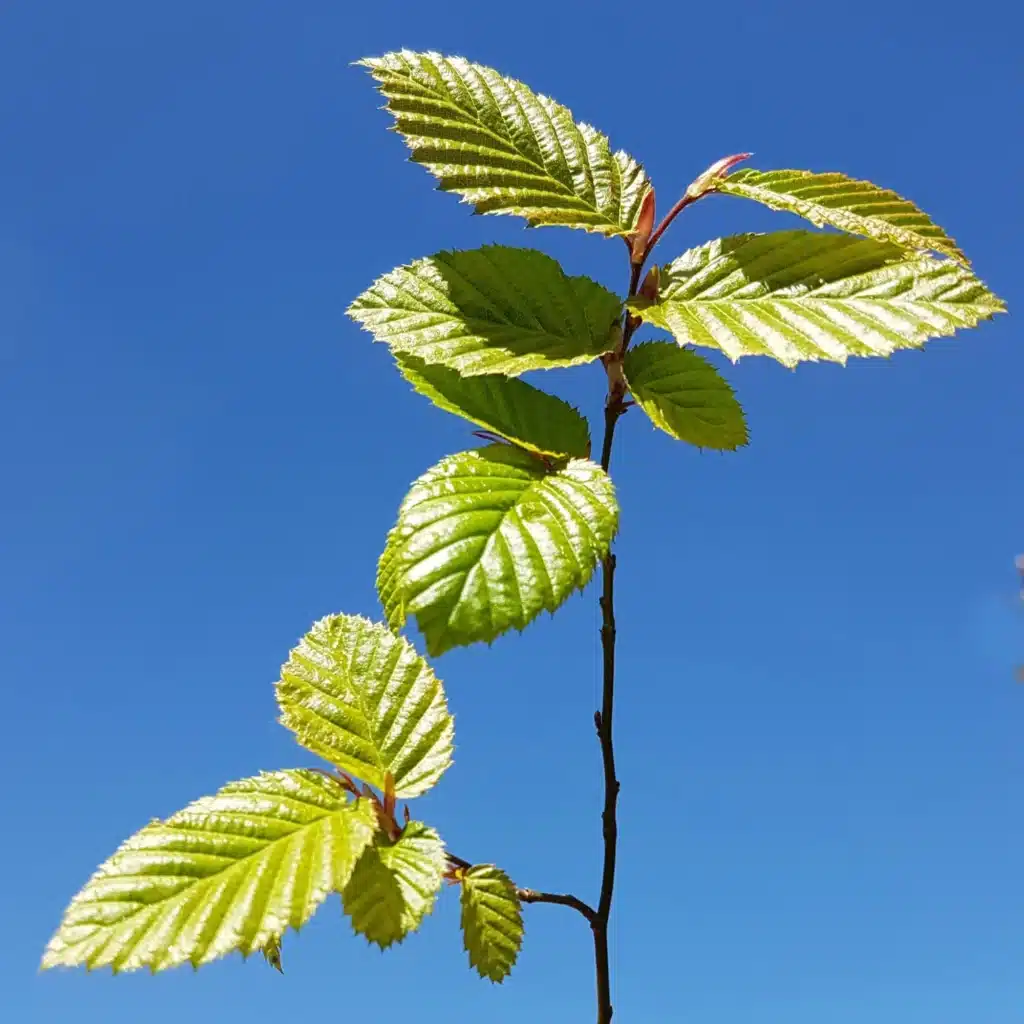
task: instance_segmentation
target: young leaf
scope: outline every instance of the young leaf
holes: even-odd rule
[[[611,479],[594,463],[576,458],[552,467],[526,452],[508,446],[496,445],[447,457],[414,483],[399,512],[398,522],[382,559],[396,575],[386,600],[394,602],[397,591],[406,610],[414,614],[431,656],[478,641],[489,642],[510,629],[522,629],[544,610],[553,612],[576,590],[587,584],[598,561],[607,553],[618,523],[618,508]]]
[[[746,444],[748,439],[744,413],[730,386],[713,365],[696,353],[669,342],[649,342],[627,350],[623,367],[633,397],[655,425],[677,439],[701,447],[733,451]]]
[[[400,837],[393,844],[381,832],[362,855],[342,895],[344,910],[351,918],[354,930],[384,949],[417,929],[432,909],[447,866],[443,843],[434,831],[421,823],[414,821],[407,823]]]
[[[130,838],[101,866],[70,905],[43,958],[42,968],[83,965],[90,969],[108,965],[116,972],[148,967],[155,972],[190,961],[196,967],[239,949],[245,956],[259,949],[279,949],[280,936],[288,927],[299,929],[331,891],[342,891],[376,830],[376,817],[368,801],[351,801],[339,784],[313,771],[289,770],[263,774],[225,786],[214,796],[200,799],[164,822],[155,821]]]
[[[1006,308],[968,269],[954,262],[902,251],[898,247],[871,239],[802,231],[766,234],[743,234],[713,241],[686,253],[661,271],[659,300],[632,299],[628,305],[645,321],[672,332],[679,343],[719,348],[733,361],[750,354],[767,355],[790,367],[803,360],[828,360],[843,363],[850,356],[887,356],[897,349],[919,347],[931,338],[952,334],[959,328],[972,327]]]
[[[440,365],[430,365],[413,356],[398,354],[396,358],[399,370],[416,391],[441,408],[532,451],[554,455],[566,454],[584,458],[589,457],[590,439],[587,421],[569,404],[523,381],[500,374],[492,374],[464,377],[456,371]]]
[[[388,532],[384,550],[379,558],[376,577],[376,585],[388,628],[397,633],[404,625],[406,620],[406,611],[400,588],[401,578],[401,565],[397,555],[401,539],[397,529],[393,528]]]
[[[430,790],[451,763],[453,724],[439,680],[407,640],[360,616],[332,615],[318,621],[292,652],[276,688],[282,723],[294,731],[300,744],[363,781],[384,790],[386,773],[393,775],[396,797],[408,799]]]
[[[834,172],[818,173],[796,170],[761,171],[744,169],[715,184],[715,191],[752,199],[772,209],[794,213],[820,227],[829,225],[850,233],[892,243],[904,249],[938,252],[968,266],[966,257],[949,236],[914,204],[890,190]]]
[[[349,307],[347,314],[396,352],[411,354],[430,364],[443,364],[466,376],[495,373],[514,376],[530,370],[574,365],[594,360],[610,348],[609,334],[621,311],[621,301],[612,293],[587,277],[568,277],[556,261],[540,251],[491,245],[468,251],[443,252],[396,269],[380,278]]]
[[[513,884],[504,872],[491,865],[470,867],[461,878],[461,926],[471,966],[483,977],[499,983],[509,974],[516,961],[523,939],[523,925],[520,901]]]
[[[360,61],[377,81],[415,162],[423,164],[440,182],[439,189],[458,194],[479,213],[512,214],[524,217],[532,226],[561,225],[614,236],[631,233],[650,184],[641,166],[623,151],[612,153],[608,138],[587,124],[576,124],[569,109],[490,68],[468,62],[463,58],[402,51]]]

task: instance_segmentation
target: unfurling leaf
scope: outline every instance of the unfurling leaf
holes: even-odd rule
[[[263,774],[225,786],[214,796],[200,799],[164,822],[155,821],[130,838],[101,866],[70,905],[43,958],[43,968],[83,965],[91,969],[109,965],[116,973],[145,967],[158,971],[190,961],[195,967],[239,949],[245,955],[274,946],[287,928],[300,929],[330,892],[343,890],[374,834],[377,820],[368,801],[352,801],[338,783],[310,770],[289,770]]]
[[[623,151],[613,153],[606,137],[588,124],[576,124],[569,109],[490,68],[468,62],[462,58],[403,50],[358,62],[370,70],[412,154],[411,159],[424,165],[439,181],[440,190],[457,193],[479,213],[512,214],[524,217],[531,225],[559,225],[612,235],[627,235],[634,229],[642,201],[650,186],[642,167]]]
[[[446,869],[445,849],[436,832],[419,822],[407,823],[401,835],[394,843],[379,832],[373,844],[366,848],[342,894],[344,909],[351,919],[354,930],[382,948],[401,941],[419,926],[432,909]]]
[[[934,251],[950,257],[967,266],[968,261],[953,239],[914,204],[890,190],[834,172],[818,173],[796,170],[761,171],[744,169],[717,183],[715,191],[752,199],[772,209],[797,214],[819,227],[828,225],[853,234],[872,238],[914,251]]]
[[[317,622],[292,652],[276,688],[282,723],[294,731],[301,745],[384,792],[391,772],[396,798],[412,798],[430,790],[451,763],[453,724],[439,680],[410,643],[381,625],[359,616],[331,615]]]
[[[268,964],[279,972],[283,974],[282,954],[281,949],[282,943],[280,937],[274,936],[262,948],[262,952]]]
[[[677,439],[702,447],[724,450],[734,450],[746,444],[748,437],[743,411],[730,386],[713,365],[697,353],[668,342],[649,342],[629,349],[625,355],[624,369],[632,395],[656,426]]]
[[[535,250],[497,246],[486,246],[471,251],[443,252],[399,268],[380,278],[349,307],[348,315],[397,353],[408,353],[430,364],[443,364],[466,376],[495,373],[514,376],[529,370],[568,366],[593,361],[607,350],[610,327],[620,314],[621,302],[613,293],[586,277],[566,275],[555,259]]]
[[[524,933],[520,901],[514,885],[505,873],[492,865],[473,866],[461,874],[461,923],[465,946],[471,966],[483,977],[499,983],[509,974],[516,961],[522,942]]]
[[[443,366],[427,364],[413,356],[397,354],[396,359],[400,371],[416,391],[444,410],[460,416],[531,451],[552,455],[571,455],[584,458],[589,456],[590,438],[586,420],[569,404],[523,381],[500,374],[492,374],[464,377],[456,371]]]
[[[544,610],[553,612],[576,590],[586,585],[600,559],[606,554],[618,523],[618,509],[611,480],[597,464],[577,458],[552,466],[526,452],[502,444],[447,457],[415,482],[403,503],[380,564],[378,582],[385,607],[401,607],[415,616],[431,655],[478,641],[489,642],[510,629],[523,629]]]
[[[969,270],[956,262],[903,252],[899,247],[872,239],[803,231],[745,234],[720,239],[691,250],[661,269],[659,300],[653,303],[637,298],[627,303],[644,321],[670,331],[679,343],[718,348],[734,361],[751,354],[767,355],[790,367],[801,361],[828,360],[843,363],[850,356],[887,356],[898,349],[919,347],[932,338],[953,334],[957,329],[974,326],[1006,308]]]

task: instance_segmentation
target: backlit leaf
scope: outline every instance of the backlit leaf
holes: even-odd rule
[[[718,348],[734,361],[747,354],[768,355],[789,367],[805,360],[846,361],[849,356],[888,356],[898,349],[920,347],[928,340],[979,324],[1006,308],[969,269],[955,262],[913,253],[874,239],[800,231],[746,234],[722,238],[691,250],[661,270],[658,300],[632,299],[628,305],[647,322],[670,331],[679,343]]]
[[[130,838],[101,866],[70,905],[43,958],[43,968],[83,965],[90,969],[109,966],[116,972],[148,967],[155,972],[190,961],[195,967],[239,949],[245,956],[258,950],[279,951],[280,937],[287,928],[299,929],[331,891],[342,891],[377,828],[373,809],[366,800],[352,801],[338,783],[310,770],[288,770],[264,774],[224,786],[215,796],[200,799],[164,822],[155,821]]]
[[[294,731],[299,743],[343,770],[384,791],[386,774],[392,774],[397,798],[414,798],[432,787],[451,763],[453,724],[439,680],[409,642],[381,625],[359,616],[331,615],[315,623],[284,665],[276,688],[282,723]]]
[[[952,239],[914,204],[890,190],[834,172],[818,173],[796,170],[761,171],[744,169],[715,184],[716,191],[752,199],[772,209],[795,213],[820,227],[829,225],[850,233],[892,243],[904,249],[939,252],[966,265],[968,261]]]
[[[549,454],[566,454],[584,458],[589,457],[590,439],[586,420],[569,404],[523,381],[500,374],[492,374],[464,377],[456,371],[440,365],[430,365],[409,355],[400,355],[396,357],[399,370],[416,391],[441,408],[532,451]]]
[[[632,396],[656,426],[678,439],[700,447],[732,451],[746,444],[748,439],[743,411],[730,386],[713,365],[697,353],[668,342],[649,342],[626,350],[624,369]]]
[[[394,270],[380,278],[350,306],[347,314],[395,352],[411,354],[429,364],[444,364],[464,376],[498,373],[514,376],[529,370],[568,366],[593,361],[612,346],[611,332],[620,315],[621,302],[613,293],[586,277],[568,277],[554,259],[536,250],[486,245],[475,250],[440,253]]]
[[[502,444],[449,456],[415,482],[404,501],[384,555],[390,578],[388,600],[401,602],[407,612],[414,614],[431,655],[478,641],[489,642],[510,629],[522,629],[544,610],[553,611],[589,580],[597,563],[607,552],[618,523],[618,508],[611,480],[597,464],[576,458],[550,466],[528,453]]]
[[[439,189],[458,194],[479,213],[512,214],[524,217],[531,225],[562,225],[613,236],[632,232],[644,197],[651,186],[641,166],[623,151],[613,153],[606,137],[588,124],[576,124],[569,109],[490,68],[460,58],[405,50],[358,62],[372,73],[415,162],[423,164],[439,181]]]
[[[524,930],[520,903],[515,887],[505,873],[492,865],[470,867],[461,877],[461,923],[465,946],[471,964],[481,976],[500,983],[508,975],[515,963],[522,944]]]
[[[373,845],[367,848],[360,859],[343,893],[343,904],[356,932],[384,949],[418,928],[433,907],[447,866],[444,846],[436,832],[419,822],[409,822],[395,843],[379,832]]]

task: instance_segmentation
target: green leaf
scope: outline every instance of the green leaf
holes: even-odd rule
[[[972,327],[1006,308],[967,268],[954,262],[901,251],[898,247],[870,239],[802,231],[766,234],[744,234],[716,240],[684,254],[661,271],[659,298],[653,302],[634,298],[628,304],[643,320],[672,332],[679,343],[718,348],[734,361],[747,354],[767,355],[790,367],[804,360],[845,362],[849,356],[887,356],[897,349],[919,347],[931,338],[952,334],[959,328]]]
[[[409,822],[398,839],[392,843],[381,833],[362,855],[342,895],[345,912],[350,916],[355,931],[385,949],[418,928],[433,907],[447,866],[444,846],[436,832],[419,822]]]
[[[967,265],[967,258],[948,235],[914,204],[890,190],[834,172],[818,173],[796,170],[761,171],[745,169],[715,183],[715,191],[752,199],[772,209],[794,213],[820,227],[829,225],[850,233],[892,243],[904,249],[939,252]]]
[[[440,365],[429,365],[413,356],[399,354],[396,359],[400,371],[416,391],[444,410],[464,418],[531,451],[553,455],[567,454],[583,458],[590,457],[590,439],[587,421],[569,404],[523,381],[498,374],[464,377],[456,371]]]
[[[424,165],[440,182],[439,189],[458,194],[479,213],[512,214],[524,217],[532,226],[561,225],[611,235],[629,234],[634,228],[642,201],[651,186],[641,166],[623,151],[612,153],[608,138],[587,124],[576,124],[569,109],[490,68],[460,58],[404,50],[357,62],[370,70],[412,154],[411,159]]]
[[[394,602],[398,593],[405,609],[415,615],[431,655],[478,641],[489,642],[510,629],[522,629],[544,610],[553,612],[577,589],[587,584],[597,563],[607,553],[619,519],[612,481],[598,465],[584,459],[565,460],[553,467],[524,451],[502,444],[447,457],[414,483],[399,512],[398,522],[384,555],[387,570],[396,574],[386,599]]]
[[[730,386],[713,365],[697,353],[668,342],[650,342],[626,350],[624,369],[632,395],[656,426],[677,439],[702,447],[724,450],[734,450],[746,444],[748,435],[743,411]]]
[[[393,776],[396,797],[408,799],[430,790],[451,763],[453,724],[440,682],[412,645],[383,626],[358,616],[332,615],[318,621],[295,649],[284,666],[276,688],[282,723],[294,731],[301,745],[383,792],[387,773]]]
[[[281,943],[280,937],[275,936],[270,938],[262,948],[263,955],[268,964],[279,972],[283,974],[283,969]]]
[[[395,352],[411,354],[430,364],[443,364],[466,376],[495,373],[514,376],[529,370],[568,366],[592,361],[612,347],[612,329],[618,322],[622,302],[611,292],[584,276],[568,277],[554,259],[536,250],[486,245],[476,250],[439,253],[384,275],[350,305],[347,314]]]
[[[392,528],[388,533],[384,550],[378,562],[376,584],[388,627],[397,633],[404,625],[406,620],[406,612],[400,586],[401,580],[401,565],[396,555],[401,539],[396,528]]]
[[[155,821],[130,838],[101,866],[70,905],[43,958],[42,968],[62,966],[110,967],[116,972],[147,967],[156,972],[189,961],[195,967],[239,949],[245,955],[276,946],[286,928],[300,928],[330,892],[344,889],[374,833],[377,821],[369,801],[351,801],[338,783],[310,770],[288,770],[264,774],[224,786],[215,796],[202,798],[163,822]]]
[[[520,902],[514,885],[505,873],[492,865],[470,867],[461,877],[461,922],[465,948],[469,955],[470,964],[483,977],[499,983],[509,974],[516,961],[522,943],[524,930]]]

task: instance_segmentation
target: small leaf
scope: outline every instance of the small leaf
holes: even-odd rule
[[[461,877],[461,925],[470,963],[482,977],[500,983],[510,972],[515,963],[522,944],[524,930],[520,902],[514,885],[505,873],[492,865],[470,867]]]
[[[584,458],[589,456],[590,438],[586,420],[569,404],[523,381],[498,374],[464,377],[456,371],[443,366],[427,364],[413,356],[399,354],[396,359],[400,371],[416,391],[444,410],[460,416],[531,451],[554,455],[566,454]]]
[[[828,225],[853,234],[891,243],[904,249],[938,252],[968,266],[966,257],[949,236],[914,204],[890,190],[834,172],[819,173],[797,170],[781,170],[765,172],[746,168],[717,183],[715,191],[752,199],[772,209],[797,214],[819,227]]]
[[[443,252],[390,272],[379,279],[348,308],[348,315],[396,353],[408,353],[430,364],[443,364],[465,376],[498,373],[514,376],[530,370],[569,366],[592,361],[608,350],[610,328],[620,315],[621,302],[614,294],[585,276],[568,277],[554,259],[536,250],[491,245],[468,251]]]
[[[451,763],[453,724],[440,682],[409,642],[381,625],[359,616],[331,615],[317,622],[294,650],[283,668],[276,689],[282,724],[293,730],[303,746],[382,791],[387,787],[387,772],[394,776],[394,794],[399,798],[412,798],[430,790]]]
[[[662,269],[658,302],[631,299],[628,306],[647,322],[670,331],[679,343],[718,348],[734,361],[745,355],[767,355],[790,367],[801,361],[827,360],[844,363],[849,356],[889,356],[897,349],[919,347],[931,338],[953,334],[958,329],[974,326],[1006,308],[968,269],[952,261],[907,253],[894,245],[865,238],[801,231],[765,234],[746,234],[722,238],[688,252]]]
[[[479,213],[512,214],[524,217],[532,225],[561,225],[613,236],[631,233],[650,184],[641,166],[623,151],[612,153],[608,138],[587,124],[575,124],[571,110],[492,69],[454,57],[405,50],[358,62],[373,74],[415,162],[423,164],[439,181],[440,190],[457,193]]]
[[[447,457],[414,483],[402,506],[381,562],[390,575],[386,603],[398,601],[415,617],[432,656],[451,648],[479,641],[489,642],[510,629],[522,629],[544,610],[553,612],[576,590],[586,585],[599,561],[607,552],[618,523],[618,508],[611,479],[589,460],[573,459],[553,468],[526,452],[502,444]]]
[[[368,801],[351,801],[339,784],[313,771],[288,770],[264,774],[224,786],[215,796],[202,798],[164,822],[155,821],[130,838],[101,866],[70,905],[43,958],[42,968],[61,966],[111,967],[115,973],[146,967],[157,972],[189,961],[195,967],[239,949],[244,955],[276,946],[286,928],[300,929],[330,892],[343,890],[376,829],[376,818]]]
[[[280,937],[274,936],[262,948],[262,952],[268,964],[279,972],[283,974],[282,954],[281,949],[282,944]]]
[[[748,437],[743,411],[730,386],[711,363],[696,353],[668,342],[648,342],[626,351],[624,368],[633,397],[657,427],[679,440],[702,447],[723,450],[734,450],[746,444]]]
[[[406,825],[400,837],[393,843],[380,833],[373,844],[364,851],[343,893],[343,904],[356,932],[382,948],[403,940],[407,934],[417,929],[432,909],[441,886],[446,866],[444,846],[436,832],[421,823],[413,821]]]

